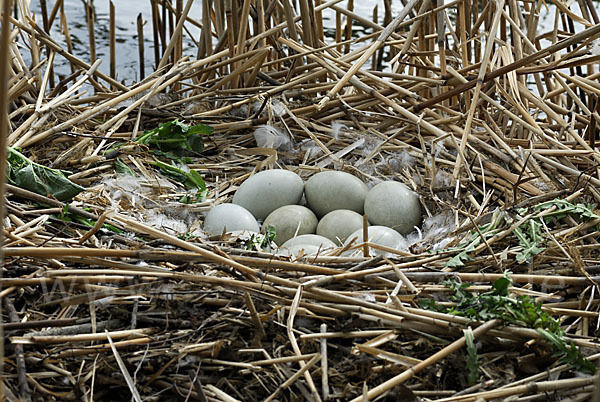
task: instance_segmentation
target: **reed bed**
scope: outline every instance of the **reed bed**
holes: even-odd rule
[[[410,0],[403,4],[384,0],[373,18],[355,14],[352,0],[203,0],[201,20],[189,17],[192,0],[151,0],[154,64],[146,65],[141,45],[139,82],[126,83],[117,76],[114,16],[120,4],[111,2],[109,44],[96,37],[93,3],[88,2],[89,58],[75,57],[63,2],[42,2],[42,26],[37,25],[26,0],[3,1],[7,76],[8,129],[6,144],[39,165],[70,171],[69,179],[86,189],[68,201],[7,183],[3,222],[2,316],[4,339],[3,391],[5,400],[199,400],[203,401],[306,400],[423,400],[468,401],[511,398],[516,401],[598,399],[599,378],[591,374],[599,356],[598,326],[600,266],[599,245],[600,157],[597,148],[599,114],[598,17],[593,2],[469,1]],[[201,231],[203,215],[213,205],[230,200],[237,187],[252,173],[269,168],[290,169],[304,178],[325,169],[345,170],[372,185],[383,180],[402,181],[419,194],[424,209],[424,223],[402,251],[365,243],[351,246],[361,251],[349,257],[341,252],[294,258],[275,256],[241,238],[207,235]],[[155,167],[157,159],[171,163],[166,155],[135,140],[147,131],[173,120],[213,127],[201,150],[180,160],[203,176],[207,191],[199,196]],[[506,312],[473,311],[488,302],[490,308],[527,305],[536,322]],[[538,23],[546,5],[551,5],[553,29],[544,32]],[[257,143],[256,130],[263,125],[277,129],[269,140]],[[335,32],[325,33],[323,15],[335,15]],[[541,330],[552,327],[562,338],[558,345]],[[96,58],[98,45],[110,48],[108,61]],[[190,26],[201,27],[201,37],[189,37]],[[189,40],[197,44],[193,55],[183,51]],[[68,76],[57,71],[58,63],[68,64]],[[351,34],[358,25],[368,33],[357,37]],[[59,24],[63,37],[48,35]],[[110,66],[108,75],[99,70],[100,62]],[[460,310],[467,300],[472,311]]]

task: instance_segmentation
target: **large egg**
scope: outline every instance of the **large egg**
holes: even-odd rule
[[[370,226],[368,229],[368,242],[371,243],[376,244],[395,249],[406,249],[407,245],[406,241],[403,236],[396,231],[386,226]],[[357,242],[359,244],[364,242],[363,237],[363,230],[362,228],[349,235],[345,243],[347,244],[351,242],[353,238],[358,237]],[[384,252],[376,249],[371,249],[371,255],[377,255],[384,254]]]
[[[298,204],[302,196],[303,190],[303,181],[298,175],[288,170],[275,169],[260,172],[252,176],[243,182],[234,195],[232,203],[241,205],[252,213],[256,219],[264,219],[273,211],[278,208],[285,205]]]
[[[280,248],[277,252],[278,255],[291,256],[297,256],[301,254],[304,255],[315,255],[322,251],[322,248],[314,245],[306,244],[296,244],[289,247],[284,248]]]
[[[295,245],[312,245],[317,247],[321,247],[321,249],[335,248],[336,246],[332,241],[322,236],[311,234],[304,234],[290,239],[284,243],[283,242],[282,248],[289,248]]]
[[[418,225],[421,219],[421,210],[419,200],[417,195],[402,183],[391,181],[385,181],[374,186],[367,194],[364,205],[364,210],[367,215],[370,222],[374,225],[383,225],[394,229],[401,234],[407,234],[413,231],[414,227]]]
[[[325,237],[337,244],[343,244],[350,234],[363,227],[363,217],[355,211],[344,209],[328,212],[319,222],[316,231],[317,234]]]
[[[308,208],[298,205],[288,205],[278,208],[269,214],[263,223],[263,232],[266,232],[269,226],[273,226],[276,234],[274,240],[277,245],[282,244],[296,235],[309,234],[315,233],[318,221],[314,213]]]
[[[253,215],[247,210],[240,205],[226,203],[218,205],[212,208],[205,217],[203,230],[214,235],[218,235],[222,234],[224,230],[228,232],[243,230],[255,232],[259,232],[259,226]]]
[[[348,173],[337,171],[327,171],[318,173],[310,178],[305,185],[305,195],[308,206],[319,218],[334,210],[343,209],[351,210],[361,214],[363,213],[365,198],[369,188],[358,178]]]

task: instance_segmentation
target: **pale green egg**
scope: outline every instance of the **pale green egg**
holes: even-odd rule
[[[363,227],[363,217],[355,211],[344,209],[328,212],[319,222],[316,231],[317,234],[325,237],[337,244],[343,244],[350,234]]]
[[[295,244],[295,245],[288,247],[283,248],[279,248],[277,254],[287,256],[297,256],[301,254],[304,255],[316,255],[324,249],[317,246],[308,244]]]
[[[367,215],[370,222],[374,225],[380,225],[392,228],[401,234],[407,234],[413,231],[415,226],[419,225],[421,218],[421,209],[419,200],[417,195],[402,183],[391,181],[385,181],[374,186],[367,194],[364,204],[364,210]]]
[[[307,181],[304,188],[306,200],[309,208],[320,218],[332,211],[340,209],[346,209],[354,211],[359,214],[363,213],[365,199],[369,188],[358,178],[348,173],[339,171],[326,171],[315,174]]]
[[[284,248],[288,248],[292,246],[300,244],[305,245],[312,245],[317,247],[321,247],[321,249],[326,249],[335,248],[336,246],[332,241],[322,236],[317,235],[313,234],[304,234],[290,239],[281,245]]]
[[[209,211],[204,220],[203,230],[211,234],[216,235],[222,234],[224,231],[229,232],[241,230],[245,230],[255,232],[259,232],[259,226],[253,215],[247,210],[240,205],[226,203],[228,204],[221,204],[214,207]]]
[[[288,205],[298,204],[302,197],[303,191],[303,181],[298,175],[291,171],[279,169],[268,170],[257,173],[246,180],[239,187],[234,195],[232,203],[242,206],[252,213],[256,219],[264,219],[273,211],[281,206]]]
[[[385,226],[369,226],[367,242],[380,245],[394,249],[406,249],[407,244],[405,238],[395,230]],[[365,242],[363,236],[363,230],[362,228],[349,235],[344,245],[348,244],[357,236],[356,244]],[[373,255],[380,255],[386,253],[380,250],[372,249],[369,251]]]
[[[315,233],[318,221],[314,213],[308,208],[298,205],[287,205],[279,208],[270,213],[263,223],[263,232],[266,232],[268,227],[272,226],[275,230],[276,235],[274,240],[277,245],[282,244],[296,235],[311,234]]]

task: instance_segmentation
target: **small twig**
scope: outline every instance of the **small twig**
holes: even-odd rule
[[[109,331],[105,330],[106,337],[109,343],[114,356],[116,360],[120,370],[123,375],[128,386],[132,394],[133,399],[137,402],[142,402],[142,399],[136,387],[134,382],[129,373],[124,363],[121,358],[119,353],[114,344],[111,338]]]
[[[27,371],[23,347],[22,343],[15,345],[15,351],[17,367],[17,373],[21,397],[24,401],[28,402],[31,401],[31,392],[27,380]],[[3,300],[11,321],[15,324],[20,323],[17,312],[11,300],[7,296]]]

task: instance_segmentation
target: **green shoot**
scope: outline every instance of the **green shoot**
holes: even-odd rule
[[[472,231],[469,238],[461,243],[456,247],[446,251],[458,251],[446,264],[446,267],[458,267],[462,266],[471,259],[470,253],[478,247],[483,241],[482,236],[487,239],[507,228],[514,222],[522,219],[532,212],[533,216],[518,227],[514,229],[513,234],[521,248],[516,257],[517,263],[526,263],[546,249],[545,245],[547,238],[544,233],[544,226],[549,228],[568,216],[581,220],[587,220],[600,217],[593,210],[593,206],[582,204],[573,204],[566,200],[556,199],[536,205],[531,212],[529,208],[522,208],[518,210],[515,216],[511,217],[506,213],[494,213],[491,223],[480,226],[478,231]],[[555,210],[550,211],[551,207]]]
[[[468,372],[468,385],[474,385],[478,381],[479,377],[479,367],[477,351],[474,341],[474,337],[472,329],[469,327],[464,330],[464,334],[466,342],[467,352],[467,356],[466,365]]]
[[[159,161],[151,163],[160,168],[163,173],[189,188],[197,190],[194,196],[185,195],[180,201],[186,203],[201,202],[206,198],[207,188],[205,183],[200,173],[193,169],[189,169],[189,171],[184,170],[176,166]]]

